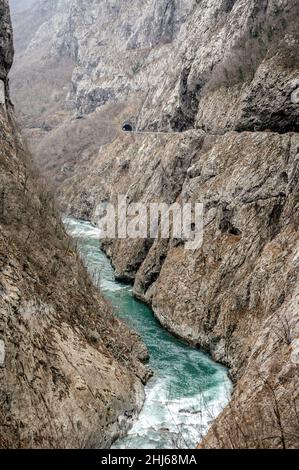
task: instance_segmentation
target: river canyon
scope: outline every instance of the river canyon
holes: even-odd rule
[[[0,0],[0,113],[1,123],[0,224],[0,351],[1,447],[176,448],[298,448],[299,255],[299,92],[298,31],[299,9],[297,0],[139,0],[135,2],[108,0]],[[190,252],[183,237],[126,239],[108,238],[101,240],[97,226],[99,206],[116,202],[119,195],[125,195],[129,204],[142,203],[186,204],[200,202],[204,207],[204,235],[202,247]],[[133,132],[122,132],[123,123],[127,123]]]

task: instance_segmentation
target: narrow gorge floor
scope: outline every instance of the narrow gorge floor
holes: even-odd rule
[[[232,386],[226,369],[213,361],[210,357],[202,352],[183,343],[164,330],[155,318],[151,309],[133,297],[131,286],[116,281],[110,262],[100,248],[99,235],[99,230],[88,223],[66,217],[65,222],[68,232],[77,241],[78,247],[87,267],[100,288],[103,294],[113,305],[118,316],[132,328],[140,334],[150,353],[150,366],[155,374],[146,386],[145,391],[146,396],[143,410],[126,437],[118,440],[113,446],[117,449],[147,449],[194,448],[206,432],[211,423],[228,402]]]

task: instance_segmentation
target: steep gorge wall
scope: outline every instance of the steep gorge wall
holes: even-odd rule
[[[8,84],[7,73],[11,65],[12,61],[13,54],[12,35],[8,6],[8,1],[3,1],[0,5],[0,14],[2,25],[0,35],[0,54],[1,58],[0,69],[0,79],[2,83],[1,87],[2,91],[2,105],[7,97],[8,93]]]
[[[57,214],[55,204],[44,183],[40,185],[39,178],[17,127],[13,111],[9,101],[7,77],[13,57],[11,27],[7,0],[0,0],[0,78],[5,84],[5,104],[0,104],[0,447],[36,448],[43,447],[69,448],[74,447],[107,447],[122,432],[127,428],[129,421],[141,407],[143,399],[142,381],[146,380],[148,372],[142,362],[147,353],[138,336],[114,317],[109,306],[95,289],[71,241],[68,237]]]

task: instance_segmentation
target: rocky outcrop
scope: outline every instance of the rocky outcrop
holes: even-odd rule
[[[253,0],[188,2],[188,10],[180,9],[180,1],[158,29],[151,5],[146,4],[125,33],[126,11],[111,1],[101,20],[117,26],[106,41],[96,42],[100,34],[90,12],[81,10],[78,3],[72,1],[72,38],[68,44],[76,44],[72,58],[76,64],[68,97],[73,107],[87,123],[105,115],[106,127],[114,130],[93,152],[88,145],[81,158],[77,156],[59,181],[57,190],[63,209],[69,213],[95,221],[97,205],[101,202],[115,201],[118,194],[126,194],[129,202],[203,202],[205,230],[203,248],[191,252],[185,249],[185,240],[106,240],[103,246],[112,261],[118,277],[134,283],[134,294],[151,305],[162,324],[175,334],[211,353],[215,359],[228,365],[236,385],[230,405],[217,420],[203,444],[208,447],[298,447],[298,206],[298,56],[298,4],[292,0],[257,1]],[[179,133],[123,135],[116,129],[126,117],[134,120],[138,129],[176,131]],[[140,24],[152,24],[152,29],[142,38]],[[155,2],[157,12],[169,2]],[[128,67],[134,64],[134,77],[129,76]],[[51,174],[58,173],[55,161]],[[52,136],[62,130],[58,125]],[[47,148],[51,140],[51,133],[47,137]]]
[[[126,430],[131,420],[142,406],[143,396],[142,384],[148,376],[147,368],[143,364],[147,354],[138,336],[113,316],[110,307],[94,287],[71,241],[66,234],[58,216],[53,200],[44,183],[40,182],[25,145],[16,126],[6,85],[5,92],[6,108],[0,103],[0,347],[0,447],[36,448],[45,447],[66,448],[81,447],[108,447],[117,436]],[[11,28],[7,1],[0,0],[0,77],[7,86],[7,75],[12,61]]]

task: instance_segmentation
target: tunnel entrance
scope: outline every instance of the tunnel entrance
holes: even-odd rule
[[[133,126],[132,123],[128,122],[125,122],[122,127],[122,130],[126,132],[133,132],[134,128],[133,130]]]

